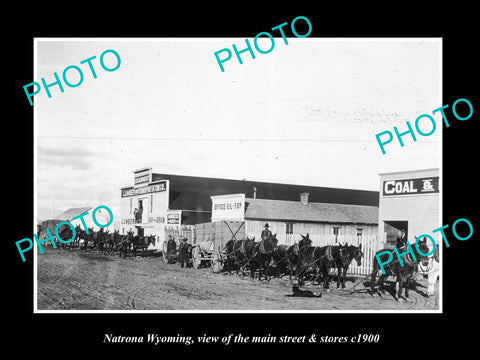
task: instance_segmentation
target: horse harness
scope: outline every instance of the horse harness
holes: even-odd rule
[[[246,241],[242,241],[241,244],[240,248],[240,252],[245,256],[247,256],[247,251],[245,247]]]
[[[327,256],[327,260],[331,262],[334,261],[334,258],[332,254],[332,246],[327,246],[327,247],[325,254],[326,258]]]
[[[246,240],[239,240],[235,239],[234,241],[232,238],[233,242],[233,251],[224,255],[227,257],[228,257],[234,254],[239,251],[246,257],[247,257],[247,255],[245,247]],[[235,247],[235,243],[241,241],[241,245],[236,250]]]

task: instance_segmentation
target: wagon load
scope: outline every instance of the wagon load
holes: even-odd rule
[[[193,268],[197,269],[211,262],[213,253],[215,249],[214,242],[211,240],[205,240],[197,243],[193,249]]]
[[[196,235],[195,246],[193,254],[193,264],[194,268],[198,268],[204,265],[210,265],[214,273],[221,272],[227,259],[225,250],[225,246],[228,241],[233,240],[241,239],[245,238],[245,222],[241,221],[218,221],[216,222],[205,223],[195,225],[195,233]]]

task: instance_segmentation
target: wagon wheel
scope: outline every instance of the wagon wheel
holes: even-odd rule
[[[162,257],[165,263],[168,264],[170,263],[170,255],[168,251],[167,243],[165,242],[164,241],[162,248]]]
[[[193,268],[198,269],[200,268],[202,260],[202,255],[200,250],[198,246],[193,249],[193,263],[192,261]]]
[[[212,254],[211,266],[214,273],[220,273],[223,269],[224,263],[223,265],[222,256],[219,252],[215,251]]]

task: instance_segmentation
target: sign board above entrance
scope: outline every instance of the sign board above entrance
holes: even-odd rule
[[[122,189],[122,197],[126,197],[140,195],[151,193],[158,192],[166,191],[166,181],[163,181],[158,183],[146,186],[136,188],[132,188]]]
[[[244,221],[245,205],[245,194],[229,194],[231,195],[211,196],[212,202],[212,222],[225,220],[238,221]]]
[[[383,181],[383,196],[392,196],[411,195],[415,195],[433,193],[439,193],[439,176],[436,177],[430,177],[411,179],[389,180]]]

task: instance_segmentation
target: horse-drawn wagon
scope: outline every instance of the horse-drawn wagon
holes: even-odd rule
[[[231,240],[235,240],[245,238],[245,223],[242,221],[218,221],[218,222],[198,224],[195,227],[195,233],[196,237],[193,250],[193,267],[198,269],[198,268],[206,266],[211,266],[213,272],[217,273],[222,271],[227,260],[227,255],[225,247],[226,243]]]

